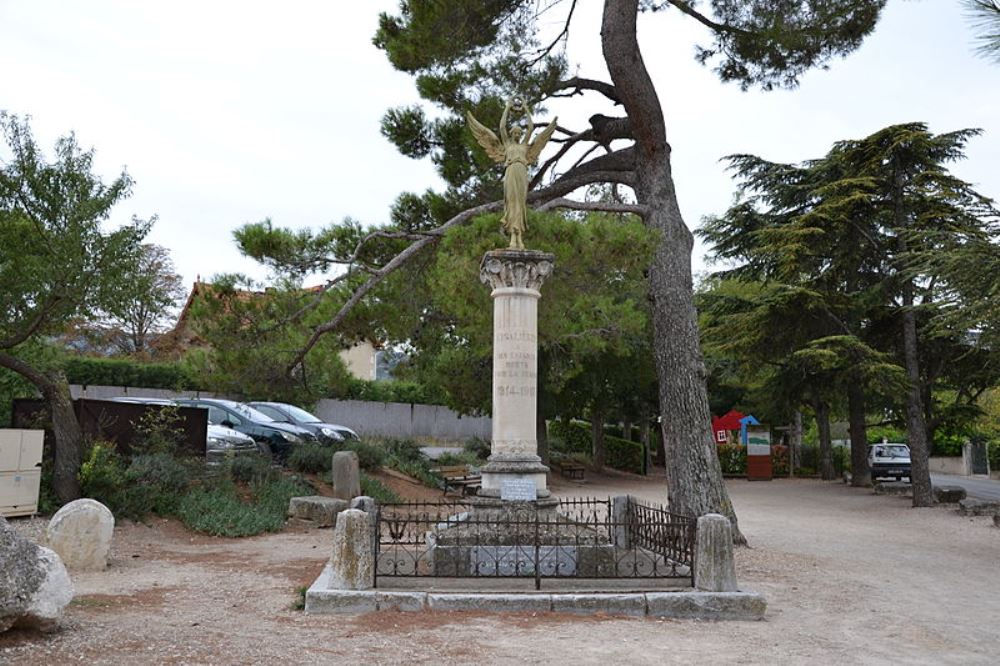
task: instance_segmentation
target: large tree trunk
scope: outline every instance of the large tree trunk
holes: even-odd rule
[[[692,235],[682,219],[673,183],[665,124],[658,96],[643,62],[636,35],[637,0],[605,0],[601,32],[603,53],[613,84],[627,112],[636,142],[635,181],[633,185],[638,202],[648,208],[643,221],[661,235],[649,276],[654,334],[654,354],[659,382],[662,429],[668,472],[668,502],[672,511],[695,516],[718,512],[731,518],[735,542],[744,543],[723,478],[712,435],[706,383],[707,374],[701,354],[691,272]]]
[[[902,283],[902,329],[904,364],[909,384],[906,399],[906,415],[908,442],[911,454],[911,481],[914,507],[930,507],[934,503],[929,470],[929,449],[921,388],[921,379],[918,352],[916,316],[914,309],[914,284],[907,276]],[[905,259],[908,249],[906,237],[903,231],[908,224],[904,204],[904,173],[897,163],[895,169],[893,195],[894,213],[897,235],[897,249],[901,259]]]
[[[864,390],[862,386],[856,382],[851,382],[848,387],[849,428],[851,445],[851,458],[852,486],[863,487],[871,485],[867,451],[866,412]]]
[[[933,497],[929,469],[929,449],[920,389],[919,364],[917,354],[916,316],[913,310],[912,283],[904,287],[903,304],[903,337],[904,363],[909,384],[906,400],[906,409],[908,442],[911,454],[911,481],[914,507],[928,507],[933,505]]]
[[[606,448],[604,428],[604,417],[603,413],[597,410],[592,410],[591,416],[592,438],[592,461],[595,468],[599,471],[606,465]]]
[[[819,460],[821,479],[826,480],[831,480],[835,478],[835,474],[832,459],[832,443],[830,423],[830,413],[829,406],[823,399],[816,397],[813,402],[819,437]]]
[[[60,372],[52,378],[16,357],[0,352],[0,366],[5,367],[23,376],[37,388],[45,400],[49,411],[55,445],[53,475],[53,489],[61,503],[66,503],[79,498],[81,493],[78,478],[83,437],[74,409],[68,383]]]
[[[802,413],[800,409],[796,409],[794,413],[790,442],[789,462],[790,466],[790,476],[794,476],[796,468],[801,467],[801,451],[803,435],[803,426]]]

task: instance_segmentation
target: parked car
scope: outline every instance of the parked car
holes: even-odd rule
[[[911,480],[911,464],[910,451],[907,444],[882,442],[878,444],[870,445],[868,460],[871,471],[871,477],[873,484],[878,478],[889,477],[894,478],[898,481],[905,477]]]
[[[206,462],[213,464],[221,462],[229,457],[248,455],[257,455],[261,454],[261,448],[253,438],[236,430],[220,425],[209,423],[206,430]],[[176,401],[168,399],[153,398],[115,397],[111,401],[139,404],[166,406],[180,406]]]
[[[265,414],[244,403],[227,400],[198,398],[176,400],[179,405],[204,408],[208,410],[208,421],[212,424],[225,426],[250,436],[261,446],[265,454],[271,454],[276,460],[283,462],[287,459],[293,445],[318,439],[307,430],[291,424],[277,422]]]
[[[276,421],[290,423],[310,431],[325,443],[336,443],[348,440],[358,440],[359,436],[356,432],[345,426],[323,422],[316,416],[296,406],[284,403],[272,402],[250,402],[249,405],[269,416]]]

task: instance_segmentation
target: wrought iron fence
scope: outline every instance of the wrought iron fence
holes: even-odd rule
[[[540,589],[542,579],[572,578],[585,579],[691,579],[693,566],[695,520],[652,506],[629,499],[618,505],[610,498],[566,498],[555,511],[530,508],[478,509],[464,501],[381,504],[376,515],[377,547],[375,579],[391,577],[487,578],[513,578],[534,579],[535,589]]]

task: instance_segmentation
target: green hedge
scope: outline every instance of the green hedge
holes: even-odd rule
[[[592,452],[592,438],[589,426],[578,422],[567,422],[560,419],[548,422],[548,436],[562,441],[562,447],[566,453],[581,453],[590,456]]]
[[[336,397],[343,399],[347,399],[378,402],[395,402],[400,403],[444,405],[442,397],[428,390],[422,385],[415,382],[395,380],[385,380],[371,381],[356,379],[352,379],[348,384],[344,394]]]
[[[605,434],[606,464],[612,468],[639,474],[644,473],[644,464],[645,458],[642,444]],[[590,425],[582,422],[574,421],[568,423],[561,420],[550,421],[548,428],[548,434],[552,437],[563,441],[563,447],[567,453],[581,453],[591,457],[592,451],[592,437]]]
[[[197,388],[194,380],[181,365],[169,363],[145,363],[125,359],[82,357],[68,357],[64,363],[64,369],[70,384],[141,387],[145,388],[184,389]]]

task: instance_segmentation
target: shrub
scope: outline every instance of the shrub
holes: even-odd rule
[[[772,472],[774,476],[787,476],[789,473],[789,451],[787,446],[781,445],[772,445],[771,450]]]
[[[461,465],[468,465],[477,466],[483,463],[475,454],[464,451],[460,453],[445,452],[438,456],[433,465],[443,467]]]
[[[189,529],[215,536],[236,537],[251,536],[265,532],[277,531],[284,525],[289,498],[310,493],[312,489],[286,477],[274,476],[251,486],[251,497],[249,502],[241,501],[235,485],[227,479],[221,479],[209,486],[195,488],[182,498],[178,508],[178,516]]]
[[[582,453],[589,456],[592,451],[592,438],[589,425],[579,421],[567,421],[560,419],[549,422],[548,431],[553,439],[561,442],[562,446],[561,450],[568,453]]]
[[[884,439],[889,442],[903,443],[907,443],[908,439],[906,431],[898,428],[886,426],[874,426],[866,429],[866,436],[868,444],[880,443]]]
[[[988,455],[989,465],[991,470],[1000,472],[1000,439],[996,439],[988,443]]]
[[[65,359],[64,370],[70,383],[87,385],[128,386],[171,389],[196,388],[194,379],[180,364],[160,363],[146,363],[125,359],[118,359],[75,356]]]
[[[257,456],[240,456],[228,461],[225,468],[226,475],[233,481],[248,483],[263,483],[277,476],[277,472],[271,468],[270,463],[266,460]]]
[[[425,459],[418,443],[412,440],[406,439],[389,439],[384,442],[384,447],[389,457],[404,463],[411,463],[420,461]]]
[[[718,444],[716,448],[723,474],[736,475],[742,475],[746,474],[747,459],[747,452],[746,448],[739,444]]]
[[[938,431],[934,435],[931,451],[931,456],[962,456],[962,449],[967,437],[963,435],[954,433],[949,433]]]
[[[374,471],[380,468],[386,460],[386,454],[385,450],[377,445],[366,441],[359,440],[357,441],[347,441],[340,444],[340,448],[346,450],[352,450],[358,455],[360,468],[369,471]]]
[[[463,447],[464,451],[470,454],[480,461],[484,461],[490,456],[492,451],[490,441],[477,437],[473,437],[466,441]]]
[[[185,465],[166,454],[136,455],[125,472],[127,486],[121,494],[120,513],[125,516],[134,519],[140,519],[150,512],[163,516],[170,515],[176,512],[177,508],[191,481],[191,472]]]
[[[79,477],[82,496],[98,500],[107,506],[114,512],[118,504],[120,495],[126,484],[125,467],[123,459],[115,452],[114,444],[109,442],[96,442],[90,448],[89,453],[80,468]]]
[[[549,434],[551,432],[550,449],[566,453],[580,453],[588,456],[592,455],[592,437],[590,425],[579,421],[568,422],[561,420],[556,420],[549,423]],[[642,474],[644,470],[645,455],[642,444],[605,434],[606,464],[616,469]]]
[[[388,381],[384,380],[373,381],[354,379],[348,385],[343,398],[348,399],[381,402],[390,402],[414,404],[428,404],[441,405],[445,404],[443,396],[428,390],[422,385],[414,382],[395,380]]]
[[[413,478],[418,480],[426,486],[432,488],[441,488],[441,482],[440,478],[430,471],[431,463],[426,459],[410,463],[403,462],[390,458],[387,464],[394,469]]]
[[[136,433],[130,444],[131,449],[134,453],[143,454],[163,454],[176,455],[187,440],[186,434],[183,428],[183,420],[178,413],[178,407],[172,406],[162,406],[154,409],[147,409],[136,425]]]
[[[315,443],[308,443],[293,447],[287,461],[288,467],[300,473],[313,473],[318,474],[331,471],[333,448]]]
[[[640,443],[605,435],[606,459],[607,464],[612,468],[639,474],[645,473],[645,457],[644,446]]]
[[[380,481],[363,473],[360,478],[361,494],[371,497],[380,503],[391,503],[400,502],[401,498],[392,490]]]

